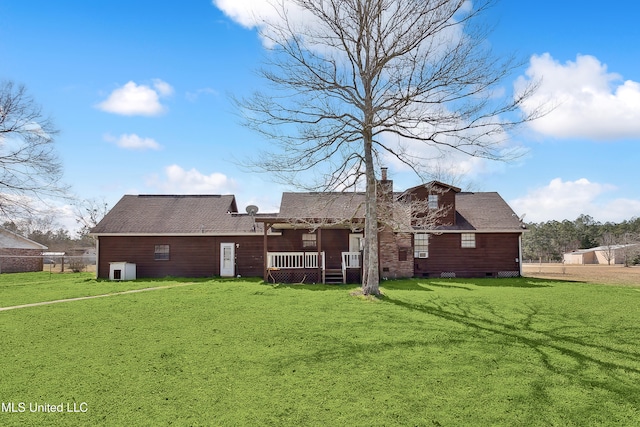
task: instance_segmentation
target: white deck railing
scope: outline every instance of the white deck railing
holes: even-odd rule
[[[267,252],[267,268],[282,269],[287,269],[318,268],[318,252]],[[323,251],[321,254],[321,262],[320,267],[324,269],[324,261],[325,255]]]
[[[350,268],[360,268],[361,265],[360,260],[360,252],[342,252],[342,266],[343,270]]]

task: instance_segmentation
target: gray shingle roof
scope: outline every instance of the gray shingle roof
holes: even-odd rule
[[[125,195],[109,212],[92,231],[93,234],[188,234],[242,233],[253,232],[254,221],[249,215],[237,213],[235,197],[230,195]],[[262,224],[256,224],[257,231],[262,232]]]
[[[502,198],[498,193],[494,192],[466,193],[456,193],[456,225],[452,227],[444,227],[449,229],[470,230],[486,231],[495,230],[522,230],[520,222],[512,209]]]
[[[224,234],[262,232],[263,224],[260,218],[278,219],[283,222],[292,219],[303,219],[360,220],[364,218],[365,193],[301,193],[283,192],[279,214],[258,214],[255,221],[251,216],[237,212],[235,197],[231,195],[156,195],[124,196],[92,231],[93,234]],[[462,231],[522,230],[518,217],[497,192],[467,193],[469,192],[456,193],[456,225],[440,227],[441,230]]]
[[[475,230],[479,231],[502,230],[521,230],[521,224],[514,212],[497,192],[485,192],[475,193],[463,192],[456,194],[456,225],[443,227],[440,229],[453,230]],[[283,193],[279,217],[284,219],[297,218],[364,218],[364,211],[365,197],[364,193]]]
[[[365,197],[364,193],[352,192],[316,193],[318,192],[304,193],[298,193],[287,192],[283,193],[278,217],[287,219],[296,218],[335,218],[339,219],[358,218],[364,218],[364,213]]]

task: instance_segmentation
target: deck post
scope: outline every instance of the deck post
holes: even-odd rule
[[[320,264],[322,263],[321,252],[322,254],[322,228],[318,228],[317,231],[317,249],[318,253],[317,256],[318,282],[324,283],[324,278],[322,274],[324,270],[324,265]]]
[[[268,283],[268,255],[267,238],[268,230],[272,224],[264,222],[263,241],[263,279],[265,283]]]

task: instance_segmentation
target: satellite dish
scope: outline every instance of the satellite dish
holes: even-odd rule
[[[254,205],[250,205],[246,207],[246,211],[249,215],[254,216],[258,211],[258,207]]]

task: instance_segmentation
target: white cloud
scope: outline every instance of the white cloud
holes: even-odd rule
[[[306,43],[305,48],[326,54],[335,51],[330,42],[323,40],[326,33],[322,28],[326,28],[326,24],[321,24],[316,16],[305,8],[300,6],[296,0],[212,0],[213,4],[232,20],[248,29],[258,29],[264,46],[270,49],[274,44],[274,40],[281,41],[291,36],[291,32],[302,36],[298,39]],[[461,28],[449,27],[442,29],[438,36],[441,40],[431,44],[431,50],[436,46],[443,46],[451,42],[455,43],[455,39],[461,36]],[[458,10],[458,15],[463,16],[472,10],[472,2],[467,0]],[[393,7],[389,7],[383,11],[383,18],[386,18],[385,14],[392,15]],[[411,24],[407,22],[404,31],[408,31]],[[320,28],[320,36],[315,32]]]
[[[258,26],[261,21],[260,17],[264,17],[268,16],[274,18],[276,16],[275,11],[268,1],[264,0],[213,0],[213,4],[222,11],[226,15],[233,20],[246,28],[250,29]]]
[[[458,138],[454,136],[442,136],[438,139],[442,144],[403,138],[388,133],[381,135],[381,142],[395,153],[399,153],[406,159],[410,160],[419,170],[425,174],[427,179],[435,179],[447,182],[452,184],[479,178],[484,175],[505,171],[505,162],[491,160],[485,157],[467,154],[450,147],[446,144],[456,145]],[[496,134],[486,135],[480,140],[487,146],[487,150],[506,160],[511,159],[515,160],[526,154],[526,150],[507,138],[505,132],[498,132],[499,128],[496,127]],[[397,156],[385,150],[382,154],[382,162],[393,170],[401,173],[414,171],[407,164],[399,160]],[[421,124],[422,127],[428,128],[428,124]],[[430,131],[426,130],[423,134],[427,135]],[[470,147],[463,147],[472,151]]]
[[[219,94],[216,90],[209,88],[202,88],[200,89],[199,89],[194,92],[187,92],[185,96],[190,102],[195,102],[201,95],[205,95],[218,96]]]
[[[603,222],[611,221],[618,222],[640,216],[640,200],[626,199],[616,199],[611,197],[616,190],[615,186],[607,184],[594,183],[585,178],[574,181],[564,181],[560,178],[555,178],[546,186],[529,191],[527,195],[510,201],[510,205],[519,215],[526,214],[526,221],[539,222],[553,220],[561,221],[566,219],[573,220],[582,214],[590,215],[597,220]]]
[[[109,134],[106,134],[102,137],[105,141],[114,143],[121,148],[132,150],[143,150],[150,149],[157,150],[161,149],[161,145],[151,138],[143,138],[135,134],[123,134],[118,137],[117,138]]]
[[[165,168],[164,173],[165,177],[152,176],[147,181],[147,185],[156,188],[165,193],[186,194],[232,194],[237,186],[236,182],[225,175],[221,173],[214,173],[206,175],[193,168],[188,171],[179,166],[174,164]]]
[[[150,116],[155,116],[164,113],[167,108],[160,103],[160,98],[170,96],[173,92],[173,88],[167,83],[159,79],[153,79],[153,88],[146,85],[138,85],[134,82],[130,81],[123,86],[114,90],[106,100],[96,105],[97,108],[103,111],[116,114],[131,116],[137,115]]]
[[[153,79],[153,85],[156,90],[159,94],[161,96],[168,96],[173,95],[174,91],[173,87],[160,79]]]
[[[523,104],[523,109],[527,112],[531,112],[538,106],[546,103],[555,107],[549,114],[531,123],[531,127],[539,133],[560,138],[588,138],[598,140],[608,140],[640,137],[640,83],[629,80],[623,81],[620,75],[608,72],[607,66],[594,57],[586,55],[578,55],[575,61],[567,61],[564,65],[553,59],[550,54],[546,53],[539,56],[535,55],[531,58],[529,67],[526,71],[526,76],[521,76],[515,83],[516,91],[530,81],[540,81],[540,87],[533,97]]]
[[[290,31],[300,32],[313,28],[316,19],[312,14],[296,4],[294,0],[284,0],[277,2],[269,0],[212,0],[213,4],[232,20],[248,29],[258,29],[264,46],[270,49],[274,44],[273,40],[281,40],[290,36]],[[286,18],[291,26],[283,26],[280,3],[285,9]]]

